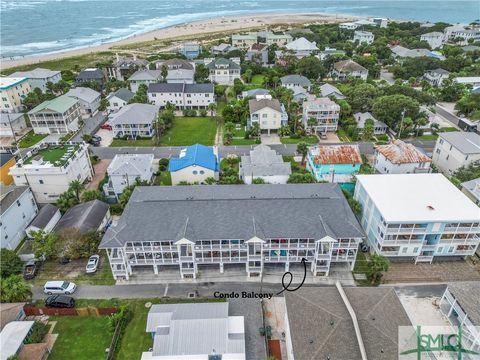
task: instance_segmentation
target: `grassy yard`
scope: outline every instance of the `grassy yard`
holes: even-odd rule
[[[244,138],[245,134],[245,129],[246,128],[242,127],[239,129],[234,129],[233,134],[233,138],[231,144],[229,144],[230,146],[241,145],[250,145],[255,144],[258,142],[254,139],[246,139]],[[224,144],[225,142],[225,137],[224,139]]]
[[[422,140],[436,140],[438,137],[438,135],[434,134],[427,134],[425,135],[424,135],[417,137],[417,139]],[[445,132],[455,132],[459,131],[457,128],[453,127],[443,127],[438,130],[438,133]]]
[[[282,144],[297,144],[303,141],[309,144],[316,144],[320,141],[319,140],[316,136],[315,136],[312,135],[301,138],[297,138],[283,137],[280,139]]]
[[[257,74],[253,76],[251,80],[251,84],[259,86],[263,86],[264,80],[265,80],[265,76],[261,74]]]
[[[367,275],[368,267],[368,262],[365,253],[359,250],[357,254],[355,265],[353,272],[355,274],[363,274]],[[362,285],[366,286],[370,285],[370,284],[369,280],[356,280],[359,285]]]
[[[36,144],[46,137],[48,135],[46,134],[36,134],[32,131],[31,131],[25,135],[19,142],[19,144],[18,144],[20,148],[28,148]]]
[[[168,171],[162,171],[159,175],[155,177],[154,181],[154,185],[161,185],[168,186],[172,185],[171,176],[170,172]]]
[[[351,140],[343,129],[339,128],[337,130],[337,135],[339,139],[343,142],[351,142]]]
[[[57,323],[52,333],[59,334],[49,357],[50,360],[58,360],[71,359],[80,360],[101,359],[105,359],[105,349],[110,345],[113,334],[109,330],[106,316],[56,316],[50,317],[50,321],[56,321]]]
[[[161,146],[182,146],[191,145],[197,143],[210,146],[214,144],[215,136],[217,127],[217,123],[215,119],[210,117],[176,117],[173,122],[173,126],[161,137],[160,142]]]

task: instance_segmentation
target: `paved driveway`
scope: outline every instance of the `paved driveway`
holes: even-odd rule
[[[110,146],[113,140],[113,131],[105,129],[100,129],[94,134],[101,137],[102,139],[99,146],[106,147]]]
[[[82,141],[82,136],[86,134],[93,135],[98,130],[100,126],[105,120],[105,116],[100,112],[97,113],[97,114],[90,118],[84,120],[84,125],[72,139],[72,141]]]

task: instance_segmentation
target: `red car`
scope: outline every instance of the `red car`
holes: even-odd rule
[[[101,129],[112,130],[112,126],[106,123],[102,124],[100,127]]]

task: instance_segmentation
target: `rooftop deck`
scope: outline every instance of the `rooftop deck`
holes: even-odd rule
[[[56,166],[63,166],[67,162],[69,158],[73,156],[79,148],[79,144],[71,145],[63,145],[60,144],[56,145],[49,145],[48,147],[34,151],[30,157],[26,158],[23,164],[26,165],[32,164],[35,161],[47,161]]]

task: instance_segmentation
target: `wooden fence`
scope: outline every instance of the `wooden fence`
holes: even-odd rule
[[[40,316],[44,315],[55,316],[96,316],[111,315],[116,313],[120,310],[114,307],[102,308],[91,307],[81,308],[42,308],[32,307],[28,305],[24,307],[24,311],[26,316]]]

